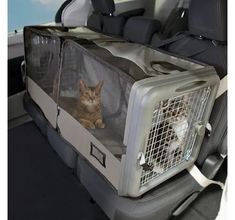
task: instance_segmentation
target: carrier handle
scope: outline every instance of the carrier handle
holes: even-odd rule
[[[175,90],[177,92],[183,92],[189,90],[194,89],[198,87],[200,87],[207,83],[205,80],[197,80],[199,81],[194,81],[186,84],[180,87]]]

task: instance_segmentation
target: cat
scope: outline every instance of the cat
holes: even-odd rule
[[[103,85],[103,81],[99,82],[95,87],[88,87],[84,81],[83,80],[79,80],[78,85],[79,83],[79,96],[77,100],[76,106],[72,114],[72,116],[78,120],[85,128],[90,129],[101,128],[105,128],[105,124],[103,121],[101,107],[101,90]]]
[[[150,131],[148,146],[145,152],[151,152],[149,159],[153,161],[152,164],[149,164],[153,173],[161,174],[162,173],[173,165],[181,160],[183,155],[186,132],[188,127],[188,123],[187,119],[189,111],[189,104],[186,98],[182,99],[176,100],[167,100],[163,102],[160,108],[163,116],[163,120],[159,124],[155,124],[153,128]]]
[[[59,106],[60,106],[73,116],[73,117],[79,121],[81,125],[88,129],[103,128],[105,128],[105,124],[103,121],[101,109],[101,90],[103,85],[103,81],[99,82],[95,87],[88,87],[84,81],[79,79],[78,86],[79,91],[79,95],[76,99],[75,97],[59,96],[58,101]],[[58,86],[58,77],[55,77],[53,81],[53,86],[52,91],[50,95],[55,101],[57,100]]]

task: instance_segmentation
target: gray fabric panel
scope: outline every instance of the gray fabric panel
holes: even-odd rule
[[[100,12],[104,14],[108,14],[106,15],[112,14],[115,10],[115,5],[113,0],[91,0],[93,7],[95,11]]]
[[[102,15],[98,13],[94,13],[90,15],[87,21],[87,26],[93,30],[100,31],[102,31],[103,23],[102,19]]]
[[[200,190],[201,188],[195,181],[187,172],[183,172],[161,185],[144,195],[140,198],[135,199],[131,199],[123,197],[118,196],[117,193],[105,179],[94,169],[90,166],[88,162],[80,157],[78,161],[77,168],[79,171],[78,175],[82,183],[87,189],[93,198],[110,218],[117,220],[164,220],[168,218],[173,210],[186,198],[194,192]],[[94,179],[96,180],[94,185]]]
[[[46,135],[47,131],[48,122],[45,117],[43,113],[39,107],[37,106],[29,96],[27,93],[25,93],[23,101],[24,108],[32,118],[37,126],[38,126],[43,135]]]
[[[113,127],[109,120],[105,120],[106,128],[102,129],[98,129],[90,130],[90,133],[94,135],[111,153],[118,158],[121,158],[122,155],[126,153],[126,148],[123,144],[123,136],[119,134],[121,133],[118,131],[117,131],[115,127]]]
[[[77,167],[76,166],[77,157],[77,153],[76,153],[71,145],[59,136],[59,134],[50,126],[48,126],[47,130],[47,134],[48,140],[53,149],[57,152],[60,157],[68,167],[73,168]]]
[[[125,18],[121,16],[103,16],[103,33],[110,35],[118,36],[122,36],[123,35],[123,31],[125,23]]]
[[[126,40],[131,41],[137,43],[145,44],[149,44],[150,41],[154,32],[159,32],[161,27],[161,23],[157,20],[149,19],[151,18],[141,17],[131,17],[127,22],[124,29],[124,37]]]
[[[24,106],[26,110],[30,115],[35,123],[40,129],[42,133],[48,137],[48,140],[52,147],[59,155],[68,167],[75,168],[76,166],[76,161],[77,155],[70,144],[69,145],[66,141],[59,137],[58,133],[50,126],[43,113],[40,109],[34,102],[27,94],[25,94],[24,99]]]
[[[227,0],[192,0],[189,9],[189,29],[190,33],[198,36],[202,36],[207,38],[216,40],[221,41],[227,41]]]

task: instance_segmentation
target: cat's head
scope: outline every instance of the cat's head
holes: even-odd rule
[[[165,119],[166,119],[168,123],[173,124],[183,120],[187,118],[188,117],[189,105],[188,101],[182,98],[178,100],[168,101],[164,104],[167,106],[163,109]]]
[[[97,111],[97,108],[100,108],[101,102],[101,90],[103,85],[103,81],[99,82],[96,86],[92,87],[88,87],[84,81],[83,80],[79,80],[79,101],[83,108],[85,108],[85,110],[91,113]]]

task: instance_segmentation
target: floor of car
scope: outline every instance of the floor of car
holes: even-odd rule
[[[34,124],[33,122],[30,122],[9,130],[8,137],[8,206],[9,220],[50,220],[54,219],[59,220],[76,220],[104,220],[108,219],[102,211],[97,205],[90,202],[90,197],[88,193],[76,177],[73,170],[66,167],[56,153],[52,149],[49,144]]]

